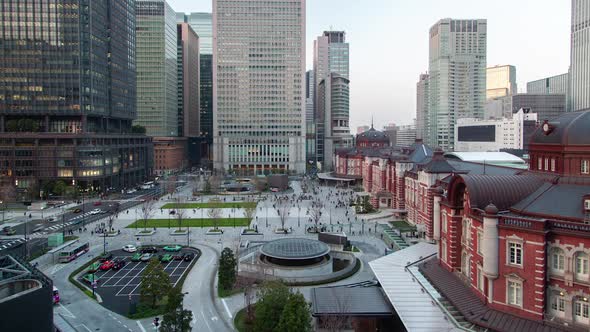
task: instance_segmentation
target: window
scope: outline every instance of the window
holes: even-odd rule
[[[466,245],[469,245],[471,241],[471,223],[469,219],[463,219],[462,224],[462,243]]]
[[[556,162],[555,158],[551,158],[551,171],[554,172],[556,171]]]
[[[589,167],[590,165],[589,160],[582,160],[581,163],[581,174],[589,174]]]
[[[482,268],[483,267],[479,266],[477,268],[477,287],[479,290],[483,292],[484,290],[484,277],[483,273]]]
[[[559,315],[563,315],[565,312],[565,301],[564,297],[557,294],[554,294],[551,299],[551,308],[554,313]]]
[[[540,156],[538,159],[538,170],[541,170],[542,168],[542,159]]]
[[[574,308],[575,320],[579,322],[580,321],[585,323],[588,324],[589,318],[589,306],[588,302],[580,300],[576,300]]]
[[[447,231],[447,216],[446,212],[442,214],[442,232],[446,233]]]
[[[507,294],[507,303],[511,305],[522,306],[522,286],[521,282],[512,280],[508,280]]]
[[[551,259],[552,259],[552,263],[551,268],[552,266],[553,270],[557,270],[563,272],[564,268],[565,261],[565,257],[562,249],[556,248],[554,250],[553,248]]]
[[[483,255],[483,249],[482,251],[483,243],[483,233],[482,231],[478,231],[477,234],[477,253],[481,255]]]
[[[545,171],[549,170],[549,160],[550,159],[546,158],[544,160],[545,164],[544,162],[544,170],[547,170]]]
[[[584,278],[584,277],[588,278],[589,264],[588,255],[586,254],[581,253],[576,256],[576,276]]]
[[[521,243],[509,242],[509,264],[518,265],[522,265],[522,245]]]
[[[442,254],[441,256],[443,261],[446,262],[447,260],[447,245],[446,240],[443,239],[442,243],[441,244],[441,250]]]

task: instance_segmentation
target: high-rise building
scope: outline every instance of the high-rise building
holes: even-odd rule
[[[466,117],[483,118],[486,93],[486,58],[487,24],[485,19],[475,20],[456,20],[447,18],[439,21],[431,27],[429,36],[430,40],[429,53],[429,84],[427,132],[428,143],[432,146],[438,146],[445,150],[452,150],[454,141],[454,126],[457,119]]]
[[[488,67],[486,70],[486,99],[490,99],[512,95],[517,93],[516,72],[515,66],[509,65],[504,65],[500,66]]]
[[[569,79],[570,77],[570,95],[571,111],[590,110],[590,2],[587,0],[572,0],[571,5],[572,10],[571,31],[571,57]]]
[[[512,108],[512,113],[515,113],[524,108],[525,113],[536,113],[539,121],[550,120],[559,117],[562,113],[566,112],[566,96],[562,94],[528,94],[517,94],[512,96],[511,106]]]
[[[545,78],[529,82],[527,82],[527,93],[534,94],[561,94],[568,95],[569,73],[562,74]]]
[[[415,123],[410,125],[402,125],[397,127],[396,136],[396,140],[395,145],[402,147],[409,147],[416,142],[416,127]]]
[[[422,74],[419,76],[419,80],[416,85],[416,138],[425,139],[425,128],[427,128],[428,112],[428,90],[429,74]]]
[[[136,115],[135,9],[133,0],[100,1],[88,6],[86,1],[71,0],[41,1],[25,4],[19,0],[0,1],[0,15],[6,24],[0,31],[0,146],[0,188],[15,187],[19,197],[30,199],[51,194],[56,181],[90,190],[105,191],[111,187],[128,187],[151,176],[153,160],[151,139],[143,135],[132,133],[132,121]],[[82,13],[81,8],[88,9]]]
[[[315,166],[316,160],[316,127],[314,107],[314,97],[315,85],[313,69],[306,72],[306,100],[306,112],[305,116],[306,126],[306,157],[307,167]]]
[[[165,0],[136,0],[136,20],[137,24],[136,35],[137,45],[136,49],[137,63],[137,109],[138,115],[135,123],[146,128],[147,135],[152,136],[173,137],[178,135],[177,72],[177,39],[176,14]]]
[[[317,129],[316,145],[317,161],[323,164],[324,170],[332,170],[332,156],[336,148],[350,146],[352,142],[349,126],[349,44],[345,41],[345,31],[324,31],[323,35],[318,37],[314,42],[314,81],[316,86],[314,105]]]
[[[212,167],[204,160],[212,160],[211,151],[212,151],[213,133],[213,80],[212,61],[213,45],[212,47],[213,37],[212,14],[203,12],[187,13],[177,13],[177,22],[187,22],[199,37],[200,63],[200,123],[201,145],[201,162],[207,166]]]
[[[241,1],[213,0],[213,109],[214,121],[213,146],[214,168],[234,172],[259,174],[274,171],[304,173],[305,166],[305,0],[277,1],[249,0]]]

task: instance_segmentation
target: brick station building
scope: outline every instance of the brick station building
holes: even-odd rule
[[[466,309],[465,317],[475,323],[494,330],[519,330],[510,324],[511,320],[520,317],[565,330],[590,329],[590,111],[566,113],[553,121],[543,123],[533,134],[530,144],[530,168],[526,170],[507,175],[453,174],[448,181],[448,186],[433,189],[433,239],[439,244],[438,266],[452,274],[433,272],[434,267],[429,266],[430,280],[444,294],[450,296],[455,305]],[[504,314],[503,323],[494,321],[492,316],[486,318],[462,303],[469,294],[476,296],[494,316]],[[445,279],[460,277],[464,289],[450,291]],[[463,299],[455,295],[465,291]]]

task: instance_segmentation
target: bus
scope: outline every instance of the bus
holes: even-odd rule
[[[54,286],[53,287],[53,292],[52,294],[53,304],[58,304],[60,301],[60,297],[58,289]]]
[[[70,262],[85,253],[89,251],[89,243],[85,243],[77,246],[72,249],[66,249],[60,252],[59,257],[59,262],[64,263]]]

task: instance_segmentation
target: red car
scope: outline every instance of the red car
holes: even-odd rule
[[[93,203],[94,206],[98,206],[102,205],[101,201],[97,201]]]
[[[100,270],[106,271],[112,269],[114,265],[113,261],[108,260],[104,262],[103,262],[101,266],[100,265]]]

